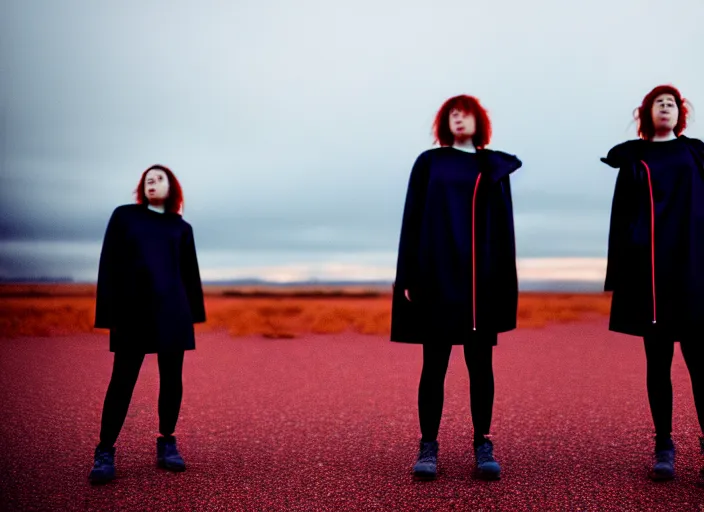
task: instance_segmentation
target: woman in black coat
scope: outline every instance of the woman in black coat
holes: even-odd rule
[[[618,170],[612,207],[605,289],[613,292],[609,330],[643,338],[647,365],[647,391],[655,429],[655,463],[649,474],[653,480],[667,480],[674,477],[675,448],[671,438],[672,422],[672,386],[670,374],[674,351],[674,342],[678,341],[689,372],[700,426],[704,427],[704,341],[700,338],[704,325],[704,142],[681,135],[687,124],[687,104],[677,89],[668,85],[657,87],[647,94],[636,112],[639,138],[615,146],[602,161]],[[699,439],[704,454],[704,438]]]
[[[494,390],[492,356],[498,333],[515,329],[518,295],[512,201],[509,175],[523,164],[514,156],[485,148],[491,138],[491,124],[486,112],[476,98],[462,95],[448,99],[437,113],[434,126],[436,140],[440,147],[425,151],[418,157],[411,171],[403,215],[392,307],[391,341],[423,345],[423,366],[420,379],[418,404],[421,434],[420,449],[414,469],[415,478],[431,479],[436,477],[438,443],[437,438],[443,407],[445,377],[453,345],[463,345],[470,382],[470,395],[477,477],[489,479],[499,478],[500,468],[493,455],[493,444],[488,438],[493,408]]]
[[[184,471],[185,464],[176,447],[174,433],[182,399],[182,372],[184,351],[195,349],[194,323],[205,322],[205,308],[192,227],[181,216],[183,201],[181,186],[170,169],[156,164],[143,173],[136,191],[137,204],[123,205],[114,210],[107,227],[100,258],[97,291],[95,327],[110,329],[110,351],[114,353],[114,365],[103,408],[99,443],[94,453],[94,466],[89,475],[91,483],[101,483],[114,479],[114,444],[125,420],[132,395],[145,354],[157,353],[160,378],[158,410],[160,436],[157,440],[157,465],[169,470]]]

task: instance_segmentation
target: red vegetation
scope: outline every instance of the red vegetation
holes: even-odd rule
[[[207,323],[196,325],[196,332],[225,330],[232,336],[260,335],[271,338],[292,338],[310,333],[327,334],[351,331],[356,333],[385,335],[389,333],[391,308],[391,298],[388,292],[352,288],[337,290],[323,288],[291,289],[268,288],[260,289],[245,288],[205,287]],[[0,285],[0,337],[37,336],[93,332],[95,287],[90,285]],[[542,327],[549,324],[577,321],[586,317],[608,315],[610,306],[610,294],[531,293],[522,293],[519,299],[518,327]]]

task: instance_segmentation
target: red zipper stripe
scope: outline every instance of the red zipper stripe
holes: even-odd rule
[[[640,161],[645,167],[648,179],[651,210],[650,208],[651,240],[651,273],[652,287],[653,309],[653,319],[652,323],[656,324],[657,317],[656,300],[655,266],[655,214],[652,183],[651,176],[651,172],[647,163],[643,160]]]
[[[477,178],[474,191],[472,205],[472,283],[473,291],[472,289],[473,299],[473,330],[476,331],[476,243],[475,245],[476,233],[475,229],[476,221],[476,201],[479,183],[481,178],[481,172]]]

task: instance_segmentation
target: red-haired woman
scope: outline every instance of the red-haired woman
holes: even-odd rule
[[[498,333],[515,329],[518,295],[512,201],[509,175],[523,164],[516,157],[502,152],[485,149],[491,138],[491,125],[487,113],[478,100],[472,96],[460,95],[447,100],[436,115],[433,132],[439,147],[422,152],[411,169],[402,222],[392,309],[391,341],[423,345],[423,364],[419,386],[418,404],[421,436],[419,453],[413,472],[417,479],[432,479],[436,477],[438,444],[437,438],[443,407],[445,377],[453,345],[462,345],[470,382],[470,400],[474,437],[476,476],[487,479],[500,478],[500,468],[493,455],[493,444],[488,438],[493,411],[494,385],[492,356]]]
[[[115,209],[108,224],[100,257],[97,292],[95,327],[110,329],[109,350],[114,353],[114,365],[103,408],[99,443],[95,450],[93,468],[88,476],[91,483],[102,483],[114,479],[114,445],[125,420],[132,395],[145,354],[157,353],[160,378],[158,408],[160,437],[156,439],[157,465],[169,470],[184,471],[185,464],[176,447],[174,434],[182,399],[182,370],[185,351],[195,349],[194,323],[205,322],[205,308],[192,227],[181,217],[183,198],[180,184],[170,169],[156,164],[143,172],[136,192],[137,204],[123,205]]]
[[[649,476],[656,480],[673,479],[675,450],[671,437],[672,423],[672,387],[670,374],[675,341],[679,341],[682,353],[690,374],[699,423],[704,428],[704,343],[701,337],[704,326],[704,142],[684,136],[688,114],[687,103],[675,87],[663,85],[649,92],[635,113],[639,138],[615,146],[602,161],[618,170],[612,206],[605,290],[613,292],[609,330],[643,338],[647,365],[647,392],[655,429],[655,461]],[[704,438],[701,445],[704,453]]]

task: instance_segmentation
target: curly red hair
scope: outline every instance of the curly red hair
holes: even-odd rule
[[[142,174],[138,185],[135,191],[137,204],[148,204],[149,202],[144,190],[147,173],[152,170],[161,170],[166,174],[169,184],[169,195],[164,203],[165,211],[171,213],[182,214],[184,202],[182,188],[178,180],[172,171],[168,167],[157,164],[146,169]]]
[[[644,98],[641,105],[634,110],[634,117],[637,123],[639,137],[646,140],[650,140],[655,134],[655,129],[652,117],[652,108],[655,101],[660,95],[667,94],[671,94],[675,99],[676,104],[678,108],[678,121],[674,128],[675,135],[678,136],[686,129],[689,110],[687,106],[688,102],[681,94],[679,90],[671,85],[660,85],[651,90]]]
[[[477,149],[481,149],[488,145],[490,141],[492,133],[491,123],[487,112],[476,97],[465,95],[458,95],[445,101],[437,113],[433,124],[434,140],[442,146],[451,146],[454,142],[454,136],[450,129],[449,118],[450,112],[456,109],[474,116],[476,124],[476,129],[475,133],[472,137],[472,142]]]

